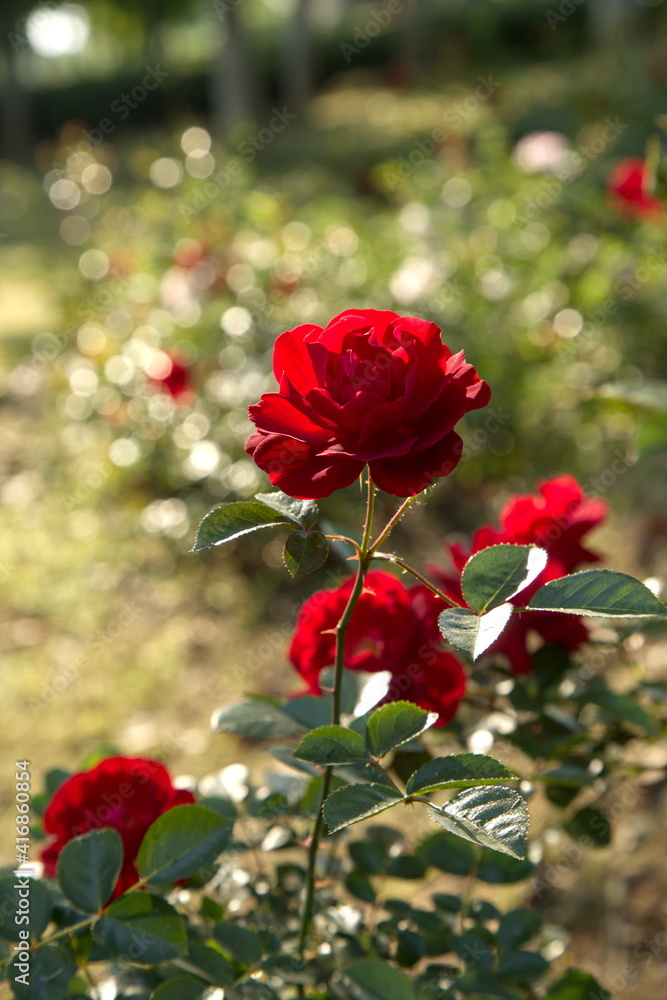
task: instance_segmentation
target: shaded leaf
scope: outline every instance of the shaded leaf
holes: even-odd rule
[[[75,965],[70,953],[58,943],[42,945],[31,954],[30,968],[26,981],[20,978],[26,975],[18,956],[10,963],[8,970],[12,993],[17,1000],[64,1000],[68,993],[69,982],[75,970]]]
[[[109,899],[116,884],[123,862],[123,842],[118,832],[114,829],[103,829],[92,831],[68,842],[59,855],[57,865],[57,876],[60,887],[65,896],[76,906],[88,913],[97,913]]]
[[[538,590],[528,604],[527,609],[575,613],[583,615],[613,618],[618,617],[646,617],[667,616],[667,609],[644,584],[629,575],[611,570],[594,569],[582,571],[569,576],[551,581]]]
[[[366,672],[362,671],[355,671],[344,669],[341,678],[341,714],[356,717],[363,716],[382,700],[388,692],[392,679],[391,671]],[[319,681],[320,689],[333,692],[335,668],[329,667],[321,671]]]
[[[404,798],[401,793],[387,786],[373,783],[365,785],[348,785],[333,792],[326,800],[323,810],[324,818],[331,833],[345,827],[397,805]]]
[[[306,965],[295,956],[278,954],[266,958],[262,963],[262,969],[270,975],[277,976],[287,983],[299,985],[316,983],[318,976],[317,970]]]
[[[236,977],[231,961],[216,948],[202,943],[192,941],[189,946],[188,959],[189,964],[200,970],[218,985],[226,987],[232,984]]]
[[[532,545],[499,544],[487,547],[471,556],[464,567],[461,580],[463,597],[470,608],[478,614],[482,614],[505,603],[535,580],[546,566],[548,557],[544,550]]]
[[[50,920],[52,911],[52,900],[49,891],[43,882],[31,878],[28,883],[29,895],[29,924],[16,925],[16,913],[22,913],[18,891],[16,877],[12,875],[0,879],[0,937],[10,941],[19,941],[19,929],[29,929],[31,938],[38,939],[46,928]]]
[[[284,516],[298,527],[308,530],[316,524],[319,516],[319,509],[317,503],[313,500],[294,499],[278,490],[277,492],[257,494],[255,499]]]
[[[187,946],[185,927],[182,919],[174,909],[162,898],[143,892],[133,892],[122,896],[111,903],[102,917],[93,924],[92,933],[94,940],[114,956],[130,962],[145,965],[153,965],[185,954]]]
[[[525,853],[525,841],[530,821],[524,798],[512,789],[499,786],[467,789],[455,796],[443,807],[427,806],[427,812],[435,822],[450,832],[479,845],[522,859]]]
[[[228,732],[238,734],[248,738],[261,739],[290,735],[305,728],[300,722],[295,722],[290,716],[277,707],[267,702],[257,700],[223,707],[215,712],[211,721],[212,731],[218,733]]]
[[[439,615],[438,622],[441,632],[450,644],[468,656],[473,662],[481,656],[500,635],[509,621],[513,611],[513,606],[508,603],[498,606],[481,616],[466,608],[455,608],[447,609]]]
[[[544,1000],[612,1000],[612,995],[607,990],[602,988],[593,976],[580,970],[571,969],[553,985],[545,996]]]
[[[623,382],[609,383],[599,386],[594,393],[599,397],[621,402],[662,413],[667,413],[667,382],[651,379],[644,379],[640,385],[630,382]]]
[[[200,1000],[204,992],[208,989],[207,984],[200,981],[193,977],[181,976],[177,976],[161,984],[157,988],[151,995],[151,1000]]]
[[[298,728],[310,730],[330,724],[332,715],[332,700],[329,694],[323,696],[305,695],[292,698],[280,707],[280,711],[287,715],[298,724]]]
[[[433,725],[438,719],[438,713],[430,713],[409,702],[398,701],[377,709],[368,721],[366,741],[371,754],[379,759],[391,750],[420,734]]]
[[[376,959],[365,959],[347,967],[341,974],[341,985],[350,1000],[413,1000],[414,994],[411,985],[402,973],[387,963]]]
[[[518,778],[516,774],[494,759],[482,754],[465,753],[444,757],[436,758],[421,766],[408,780],[406,790],[408,794],[424,793],[438,789],[490,785]]]
[[[371,761],[362,736],[357,733],[338,725],[329,725],[320,727],[304,737],[292,753],[297,759],[322,766],[350,764],[363,764]]]
[[[171,883],[195,874],[199,869],[211,866],[221,852],[227,848],[231,840],[233,825],[227,817],[200,805],[184,804],[175,807],[164,813],[151,825],[142,842],[137,858],[136,865],[141,877],[153,883]]]
[[[235,960],[246,966],[258,964],[262,957],[262,947],[258,935],[250,929],[238,923],[231,921],[222,921],[215,924],[213,934],[216,940],[231,956]]]
[[[567,832],[575,839],[589,838],[593,845],[600,847],[608,846],[611,841],[611,827],[605,814],[599,809],[592,807],[583,807],[569,820],[564,825]]]
[[[292,577],[307,575],[317,569],[325,563],[329,553],[329,546],[324,534],[319,531],[298,531],[290,533],[286,541],[283,553],[283,560]]]

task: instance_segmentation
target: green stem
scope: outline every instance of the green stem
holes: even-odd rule
[[[370,547],[370,552],[374,552],[379,546],[388,536],[407,510],[417,499],[419,494],[409,497],[404,501]]]
[[[369,475],[367,498],[366,515],[361,545],[358,552],[359,561],[354,585],[346,606],[336,628],[336,646],[334,668],[334,681],[332,715],[332,723],[336,725],[340,724],[342,680],[343,674],[345,643],[348,628],[355,607],[363,590],[364,579],[370,560],[370,553],[369,549],[374,509],[375,489]],[[298,955],[303,958],[306,940],[312,926],[315,892],[315,871],[317,854],[323,826],[323,805],[329,793],[333,768],[327,766],[323,777],[319,801],[313,827],[309,848],[306,881],[306,891],[298,942]]]
[[[372,558],[382,561],[386,561],[398,565],[417,579],[451,607],[464,607],[446,594],[423,575],[403,559],[390,553],[381,553],[375,552]]]

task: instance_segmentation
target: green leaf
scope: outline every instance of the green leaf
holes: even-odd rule
[[[341,986],[350,1000],[413,1000],[414,996],[412,987],[403,974],[386,962],[375,959],[367,959],[355,963],[344,970],[341,975]]]
[[[319,509],[317,504],[312,500],[295,499],[281,492],[281,491],[270,493],[260,493],[256,495],[256,500],[281,514],[298,527],[309,530],[316,524],[319,517]]]
[[[517,950],[509,953],[500,960],[497,971],[498,976],[519,983],[530,983],[541,977],[548,971],[550,964],[541,954],[525,950]]]
[[[187,944],[185,926],[179,914],[162,898],[143,892],[131,892],[113,901],[100,919],[93,924],[92,933],[94,940],[114,956],[136,964],[151,965],[185,955]]]
[[[373,783],[365,785],[348,785],[333,792],[324,803],[323,816],[331,833],[392,807],[403,801],[404,797],[396,790],[384,785]]]
[[[547,553],[542,549],[529,545],[500,544],[487,547],[471,556],[464,567],[461,580],[463,597],[470,608],[478,614],[482,614],[505,603],[535,580],[545,567],[548,559]]]
[[[203,994],[208,988],[207,984],[198,980],[193,977],[182,976],[178,976],[163,983],[151,994],[151,1000],[200,1000]]]
[[[248,980],[239,984],[226,994],[231,1000],[280,1000],[279,996],[275,991],[265,984],[254,980]]]
[[[218,985],[228,987],[233,983],[236,977],[232,962],[215,947],[197,942],[191,942],[189,946],[188,959],[189,965],[199,970]]]
[[[305,736],[293,752],[296,758],[304,761],[322,766],[350,764],[365,764],[371,761],[362,736],[350,730],[338,725],[321,726]]]
[[[596,569],[587,570],[549,582],[536,593],[526,607],[530,610],[543,610],[611,618],[627,618],[667,617],[667,609],[644,584],[629,575],[615,571]]]
[[[136,861],[138,873],[150,883],[171,883],[195,874],[199,869],[209,867],[230,842],[233,826],[225,816],[205,807],[192,804],[183,804],[175,807],[164,813],[151,825],[142,842]]]
[[[318,974],[315,968],[307,966],[295,956],[278,954],[270,956],[262,962],[262,969],[270,975],[280,977],[284,982],[297,985],[305,985],[317,982]]]
[[[482,616],[478,616],[475,612],[465,608],[455,608],[447,609],[439,615],[438,622],[441,632],[450,644],[468,656],[474,663],[500,635],[506,626],[513,612],[513,606],[507,603],[498,606]]]
[[[310,730],[330,724],[332,713],[332,700],[329,694],[322,696],[304,695],[293,698],[280,707],[280,711],[296,722],[299,728]],[[296,730],[296,726],[292,729]]]
[[[28,963],[21,963],[17,954],[9,966],[9,978],[13,995],[18,1000],[64,1000],[68,993],[69,982],[76,968],[70,953],[58,944],[45,944],[32,953],[27,975],[23,966]]]
[[[453,798],[443,807],[427,806],[427,812],[435,822],[450,832],[479,845],[521,859],[525,854],[525,841],[530,821],[524,798],[511,788],[499,787],[477,787],[464,790]]]
[[[544,1000],[612,1000],[612,995],[607,990],[602,988],[593,976],[580,970],[571,969],[553,985],[545,996]]]
[[[230,921],[222,921],[214,925],[213,934],[216,940],[234,960],[246,966],[258,964],[262,957],[262,949],[260,940],[257,934],[248,928],[238,923]]]
[[[391,671],[366,672],[343,669],[341,687],[341,713],[356,718],[364,715],[374,707],[387,695],[392,679]],[[334,668],[325,668],[320,674],[319,684],[322,690],[330,692],[334,690]]]
[[[408,702],[398,701],[377,709],[369,719],[367,730],[367,743],[370,753],[379,760],[390,751],[422,733],[438,720],[438,713],[430,713]]]
[[[88,913],[97,913],[109,899],[116,884],[123,862],[123,842],[118,832],[114,829],[95,830],[69,841],[62,850],[58,858],[57,871],[58,882],[63,893],[73,904]]]
[[[592,807],[583,807],[573,817],[564,824],[566,831],[575,839],[589,838],[593,845],[599,847],[608,846],[611,841],[611,827],[605,814],[599,809]]]
[[[348,892],[356,898],[368,903],[374,903],[376,899],[376,892],[369,877],[366,873],[359,871],[354,871],[345,876],[345,886]]]
[[[219,507],[204,517],[197,530],[193,551],[199,551],[237,538],[262,528],[277,527],[285,524],[294,525],[294,519],[277,512],[275,508],[261,502],[253,501],[241,501]]]
[[[329,553],[329,545],[323,533],[319,531],[295,531],[288,536],[283,553],[283,558],[286,566],[292,577],[307,575],[320,567],[325,563]]]
[[[10,941],[20,941],[19,930],[28,929],[32,940],[38,939],[46,928],[51,918],[52,906],[51,896],[45,884],[38,880],[30,878],[27,887],[30,895],[24,898],[23,903],[27,899],[29,903],[29,923],[16,924],[16,914],[26,912],[21,905],[21,898],[16,887],[19,883],[14,875],[0,879],[0,937]]]
[[[504,953],[529,941],[536,936],[540,929],[542,922],[540,914],[535,911],[518,908],[504,914],[501,918],[496,937],[499,949]]]
[[[470,874],[476,866],[476,853],[469,843],[450,833],[444,832],[434,834],[424,840],[419,846],[416,853],[424,862],[450,874],[465,876]]]
[[[494,759],[482,754],[465,753],[445,757],[435,758],[418,769],[408,780],[406,790],[408,794],[425,793],[446,788],[462,788],[474,786],[488,785],[519,778],[516,774]]]
[[[518,860],[505,854],[490,850],[483,850],[476,876],[478,880],[490,884],[496,884],[505,885],[514,883],[533,876],[535,869],[535,865],[527,859]]]
[[[597,705],[614,718],[629,722],[650,732],[656,732],[657,728],[653,720],[632,694],[619,694],[611,690],[602,678],[597,678],[588,685],[585,694],[587,699]]]
[[[621,382],[609,383],[599,386],[595,392],[598,397],[621,402],[662,413],[667,412],[667,382],[649,379],[645,379],[638,385],[630,382],[626,383]]]
[[[303,728],[302,724],[293,720],[282,710],[268,702],[258,700],[222,707],[214,713],[211,722],[212,731],[218,733],[233,733],[254,739],[265,739],[293,734]]]

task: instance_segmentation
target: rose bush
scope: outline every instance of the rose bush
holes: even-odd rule
[[[367,463],[375,485],[401,498],[418,494],[437,478],[451,474],[461,456],[461,440],[453,427],[466,412],[485,406],[491,397],[489,388],[461,353],[454,355],[441,341],[441,330],[433,323],[387,311],[363,309],[346,311],[333,318],[325,328],[307,324],[281,334],[275,345],[273,368],[279,391],[264,394],[248,412],[257,429],[247,441],[246,450],[280,490],[296,498],[321,498],[356,481]]]
[[[55,877],[59,854],[69,841],[87,832],[108,827],[115,829],[120,834],[123,844],[123,864],[112,898],[119,896],[139,880],[135,862],[142,841],[149,827],[159,816],[178,805],[194,803],[195,799],[190,791],[174,788],[166,768],[156,760],[115,756],[103,760],[90,770],[72,775],[59,787],[44,813],[43,824],[46,833],[55,836],[55,840],[42,850],[41,855],[47,877]]]
[[[540,587],[552,580],[562,578],[582,565],[597,562],[600,557],[582,545],[583,537],[605,519],[607,507],[603,500],[586,498],[579,484],[570,476],[565,475],[540,484],[539,493],[511,497],[500,513],[500,529],[485,525],[475,533],[469,551],[459,544],[448,545],[450,559],[455,570],[454,574],[444,572],[438,567],[430,567],[432,574],[447,594],[459,603],[465,605],[461,588],[461,573],[470,556],[490,546],[506,543],[522,545],[534,544],[548,552],[548,564],[535,580],[511,600],[517,608],[525,606]],[[571,652],[580,648],[587,641],[588,631],[579,616],[536,611],[529,611],[513,617],[500,636],[488,649],[489,653],[502,654],[508,659],[515,674],[531,673],[530,636],[534,632],[544,643],[556,645]]]
[[[443,641],[437,626],[437,617],[446,605],[431,591],[422,584],[409,588],[391,574],[381,571],[372,571],[365,577],[365,587],[352,615],[345,652],[344,665],[349,670],[372,672],[389,670],[393,676],[386,701],[402,699],[412,700],[421,707],[439,714],[438,725],[443,726],[453,718],[466,686],[465,675],[462,665],[452,653],[443,649]],[[319,671],[334,664],[336,638],[334,631],[352,592],[353,582],[351,578],[338,588],[315,593],[304,604],[299,615],[289,654],[292,664],[307,684],[309,693],[319,693]]]

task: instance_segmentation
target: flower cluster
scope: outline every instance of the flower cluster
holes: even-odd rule
[[[344,311],[323,328],[309,324],[284,333],[276,341],[273,364],[279,392],[266,393],[248,412],[257,429],[248,440],[245,448],[275,486],[295,498],[321,498],[356,481],[367,464],[374,484],[392,495],[406,497],[418,494],[437,479],[451,473],[461,457],[463,443],[453,427],[466,412],[487,405],[491,390],[460,352],[454,355],[442,342],[440,329],[433,323],[387,311],[364,309]]]
[[[539,494],[513,496],[500,513],[500,529],[485,525],[475,533],[469,550],[458,544],[449,545],[449,554],[455,573],[447,573],[437,567],[429,568],[445,592],[459,603],[465,605],[461,590],[461,575],[466,562],[470,556],[489,546],[505,543],[538,545],[548,553],[548,564],[535,581],[513,598],[512,603],[517,607],[524,607],[541,586],[550,581],[564,576],[585,564],[597,562],[600,557],[582,545],[584,537],[606,517],[606,505],[602,500],[586,498],[578,483],[570,476],[565,475],[540,484]],[[489,648],[488,653],[504,654],[515,673],[524,674],[531,672],[530,633],[537,634],[543,641],[571,651],[578,649],[587,639],[588,631],[578,616],[531,611],[513,617],[500,636]]]
[[[72,775],[57,790],[45,812],[43,820],[45,832],[56,838],[42,850],[41,856],[47,877],[55,877],[58,857],[64,846],[74,838],[96,829],[113,828],[120,834],[123,844],[123,864],[111,899],[120,896],[139,879],[135,863],[143,838],[151,825],[159,816],[178,805],[195,803],[192,792],[175,788],[165,767],[156,760],[115,756],[103,760],[90,770]]]
[[[444,725],[452,719],[466,688],[464,669],[458,659],[443,648],[443,641],[437,626],[437,618],[445,604],[423,584],[409,588],[391,574],[372,570],[366,576],[364,589],[352,615],[345,645],[344,668],[369,672],[391,671],[392,679],[386,701],[407,699],[428,710],[439,713],[439,725]],[[340,587],[315,593],[304,604],[298,617],[296,632],[289,651],[291,662],[307,684],[309,693],[319,693],[319,671],[334,664],[335,644],[335,628],[348,602],[353,586],[352,577]]]

